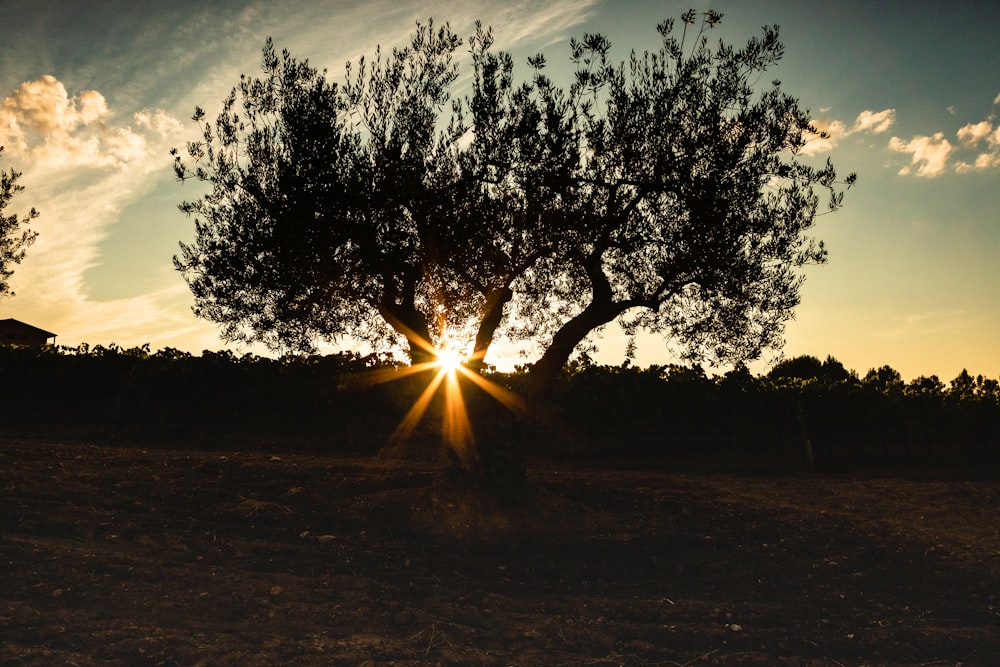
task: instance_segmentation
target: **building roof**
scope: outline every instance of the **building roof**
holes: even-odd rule
[[[47,338],[56,337],[56,334],[12,318],[9,318],[0,320],[0,329],[9,331],[14,330],[37,336],[44,336]]]

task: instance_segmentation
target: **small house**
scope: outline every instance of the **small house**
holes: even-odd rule
[[[22,322],[12,318],[0,319],[0,344],[36,347],[43,347],[48,344],[55,343],[56,334]]]

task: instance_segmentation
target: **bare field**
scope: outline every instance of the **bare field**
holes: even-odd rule
[[[434,466],[267,451],[202,451],[177,445],[151,447],[0,437],[0,565],[0,665],[646,665],[1000,665],[1000,483],[995,476],[837,474],[750,475],[537,464],[530,471],[533,493],[523,508],[502,510],[470,502],[446,484]]]

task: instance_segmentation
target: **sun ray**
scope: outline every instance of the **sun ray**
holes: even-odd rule
[[[463,346],[445,338],[435,348],[426,340],[418,343],[421,348],[434,354],[434,360],[407,367],[373,371],[361,383],[369,386],[436,370],[427,385],[391,434],[382,454],[391,458],[398,456],[432,405],[439,390],[443,392],[441,432],[444,442],[467,468],[475,468],[478,456],[474,429],[461,383],[467,380],[512,412],[523,414],[528,412],[527,406],[519,396],[487,379],[468,366],[471,359]],[[481,429],[489,424],[476,424]]]
[[[408,366],[373,370],[362,373],[359,379],[358,384],[363,387],[372,386],[389,382],[434,369],[439,368],[438,362],[423,362],[414,365]]]
[[[527,407],[523,400],[516,394],[487,379],[464,366],[459,366],[457,369],[462,375],[470,380],[510,410],[524,414],[528,411]]]
[[[427,409],[434,395],[444,379],[446,374],[442,372],[438,372],[427,386],[390,436],[388,450],[389,454],[397,453],[404,443],[413,433]]]
[[[459,384],[457,374],[453,370],[444,372],[446,376],[445,389],[445,436],[448,443],[466,466],[471,467],[476,457],[474,444],[473,433],[462,393]]]

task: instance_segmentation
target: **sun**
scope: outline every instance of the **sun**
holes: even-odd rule
[[[445,373],[452,374],[456,372],[464,363],[464,358],[462,354],[456,350],[451,348],[440,349],[435,351],[436,358],[436,363]]]
[[[517,395],[482,376],[469,360],[482,359],[469,351],[468,346],[451,340],[440,340],[437,349],[429,341],[417,339],[419,347],[434,358],[403,368],[381,369],[371,373],[366,381],[372,385],[427,372],[430,378],[427,385],[396,427],[382,451],[384,455],[392,457],[400,454],[406,442],[415,431],[424,414],[435,404],[433,399],[439,391],[443,394],[442,415],[442,434],[448,446],[470,470],[478,463],[478,453],[462,385],[469,389],[475,386],[512,411],[526,415],[527,407]]]

